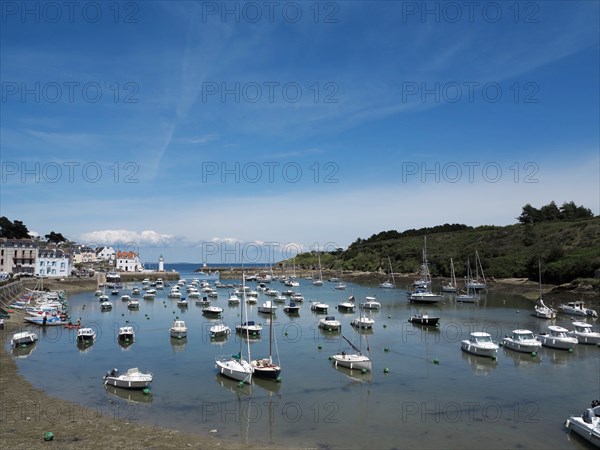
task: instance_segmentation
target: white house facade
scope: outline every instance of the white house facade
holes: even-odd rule
[[[116,252],[116,269],[120,271],[129,272],[137,272],[143,270],[143,266],[140,261],[138,254],[133,252]]]
[[[70,258],[64,254],[61,250],[40,250],[35,265],[35,275],[43,277],[58,277],[62,278],[70,276],[71,271],[71,265]]]

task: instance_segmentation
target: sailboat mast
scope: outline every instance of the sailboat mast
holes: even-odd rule
[[[541,260],[538,260],[539,278],[539,286],[540,298],[540,302],[542,299],[542,291],[541,274]]]
[[[269,360],[271,364],[272,362],[272,352],[273,332],[273,317],[274,313],[272,307],[270,310],[270,325],[269,344]]]

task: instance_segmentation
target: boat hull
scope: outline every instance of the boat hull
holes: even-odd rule
[[[466,352],[475,355],[479,356],[492,358],[496,359],[498,348],[496,347],[484,347],[476,345],[469,341],[461,341],[461,349]]]
[[[253,371],[251,366],[245,361],[241,362],[238,360],[232,359],[227,360],[220,360],[216,361],[216,367],[221,375],[246,383],[250,384],[252,380]]]
[[[431,294],[426,294],[428,295],[418,293],[414,293],[409,296],[409,300],[410,302],[421,303],[436,303],[442,300],[442,296],[441,295]]]
[[[544,347],[565,350],[573,350],[578,342],[576,338],[558,338],[550,336],[542,335],[538,335],[538,339]]]
[[[352,370],[363,370],[371,371],[372,367],[372,362],[368,357],[361,355],[336,354],[332,356],[332,360],[335,366],[340,366],[348,368]]]
[[[504,338],[503,343],[504,347],[511,350],[523,353],[529,353],[536,352],[542,347],[541,343],[537,342],[526,343],[522,342],[516,342],[511,339]]]
[[[410,322],[414,324],[430,326],[436,326],[438,323],[440,318],[438,317],[420,317],[414,316],[409,319],[409,323]]]
[[[588,424],[580,417],[576,417],[572,416],[566,423],[566,427],[600,449],[600,420],[594,419],[592,424]]]
[[[121,379],[113,377],[105,377],[105,385],[117,387],[127,389],[143,389],[147,388],[150,384],[152,380],[146,381],[148,380],[136,380],[134,381]]]

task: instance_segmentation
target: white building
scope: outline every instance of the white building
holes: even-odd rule
[[[164,272],[164,259],[162,255],[162,253],[159,258],[158,269],[159,272]]]
[[[111,247],[98,247],[96,250],[96,257],[97,261],[114,261],[115,257],[115,250]]]
[[[62,278],[70,276],[71,271],[71,263],[69,257],[64,254],[62,250],[52,249],[45,249],[39,251],[38,257],[35,264],[35,275],[43,277],[58,277]]]
[[[76,264],[83,263],[96,262],[96,252],[92,248],[85,246],[80,246],[74,249],[74,263]]]
[[[116,270],[128,272],[132,272],[143,271],[143,266],[139,259],[139,254],[132,252],[116,252]]]

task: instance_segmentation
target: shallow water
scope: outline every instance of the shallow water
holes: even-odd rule
[[[466,354],[460,350],[460,342],[472,331],[488,331],[496,342],[517,327],[540,331],[551,323],[531,316],[532,303],[516,296],[488,293],[478,305],[457,304],[448,298],[442,304],[425,307],[409,303],[402,289],[386,290],[349,283],[345,291],[334,290],[335,282],[316,287],[304,279],[298,289],[306,297],[298,317],[287,317],[279,307],[274,320],[274,332],[283,370],[281,383],[256,379],[252,385],[239,388],[238,384],[215,373],[214,357],[240,351],[240,340],[234,333],[224,342],[210,342],[208,329],[215,320],[207,319],[191,299],[187,310],[177,308],[176,301],[167,298],[168,288],[159,292],[154,302],[140,299],[140,311],[129,311],[118,296],[111,296],[113,311],[102,313],[93,292],[69,296],[71,315],[97,330],[97,342],[81,351],[75,344],[75,331],[59,328],[37,329],[41,339],[29,353],[21,349],[14,353],[20,372],[37,387],[81,406],[70,411],[54,411],[58,421],[72,414],[85,414],[92,419],[98,411],[118,418],[202,433],[217,430],[214,435],[240,444],[346,448],[587,448],[585,442],[563,430],[564,421],[570,414],[581,413],[593,399],[600,398],[600,347],[578,345],[573,353],[543,348],[536,357],[500,348],[496,361]],[[365,374],[334,367],[327,357],[341,350],[349,350],[337,332],[324,332],[316,326],[322,316],[309,311],[311,299],[330,304],[329,314],[341,320],[343,334],[370,354],[374,372]],[[154,373],[151,396],[102,386],[102,375],[115,366],[123,371],[132,366]],[[358,304],[367,295],[376,295],[383,308],[370,314],[376,321],[373,331],[358,333],[348,324],[358,314],[339,314],[334,307],[354,292]],[[263,337],[250,343],[252,357],[268,356],[268,316],[260,315],[255,304],[248,308],[248,318],[263,324]],[[411,314],[425,310],[442,318],[439,329],[424,328],[407,323]],[[219,299],[211,300],[225,309],[223,319],[232,329],[240,319],[240,308],[227,306],[227,289],[219,289]],[[124,349],[116,341],[116,332],[128,320],[136,329],[136,342]],[[184,319],[189,329],[187,340],[172,340],[168,331],[175,316]],[[570,328],[571,317],[561,316],[554,323]],[[282,283],[272,282],[271,289],[287,290]],[[258,304],[269,298],[261,295]],[[181,275],[192,280],[192,273]]]

